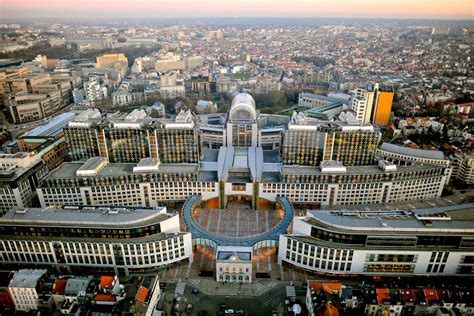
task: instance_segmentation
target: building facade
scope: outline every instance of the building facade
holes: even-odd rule
[[[47,270],[37,270],[23,269],[16,272],[10,282],[8,288],[10,294],[14,302],[16,311],[27,312],[38,310],[38,303],[39,291],[46,277]]]
[[[424,159],[424,152],[412,154],[419,159],[398,165],[397,148],[384,148],[376,152],[381,134],[374,126],[348,120],[327,122],[305,117],[303,113],[295,113],[292,118],[276,115],[259,115],[251,95],[241,93],[233,101],[228,115],[222,114],[201,115],[196,118],[188,111],[181,111],[175,119],[151,118],[137,110],[124,117],[104,117],[97,112],[90,110],[71,121],[65,130],[66,140],[70,146],[70,154],[74,162],[66,163],[51,173],[47,180],[37,191],[42,207],[50,205],[58,206],[62,203],[102,205],[113,203],[120,205],[156,206],[159,201],[180,201],[200,193],[203,200],[218,197],[223,208],[229,197],[237,195],[251,200],[254,207],[258,207],[260,198],[273,201],[279,196],[286,196],[291,202],[326,205],[339,205],[394,202],[435,198],[440,196],[450,174],[449,161],[435,154],[437,159]],[[88,168],[84,161],[96,157],[106,158],[108,165],[103,169],[85,176],[76,173],[80,168]]]
[[[2,214],[6,211],[14,207],[26,207],[31,206],[37,197],[36,192],[36,188],[41,185],[48,173],[46,165],[39,159],[35,158],[33,154],[19,153],[14,154],[6,154],[0,155],[0,213]]]
[[[370,211],[308,211],[307,217],[294,217],[292,234],[280,235],[278,263],[285,262],[311,271],[335,274],[392,275],[431,275],[435,276],[456,275],[472,275],[474,271],[472,261],[474,257],[472,221],[473,203],[433,209]]]
[[[253,247],[224,246],[217,247],[216,256],[216,281],[220,282],[235,283],[252,283],[252,259]]]
[[[186,259],[192,260],[192,252],[191,233],[180,232],[179,215],[167,213],[166,207],[156,208],[125,208],[103,207],[99,208],[84,206],[66,206],[59,209],[52,208],[44,209],[15,209],[10,211],[1,218],[0,259],[1,263],[56,265],[98,267],[111,267],[116,271],[123,268],[127,274],[130,269],[153,268]]]

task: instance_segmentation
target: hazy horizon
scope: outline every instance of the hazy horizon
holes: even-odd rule
[[[109,19],[172,18],[256,18],[260,17],[275,18],[331,18],[402,19],[465,20],[474,20],[474,6],[471,0],[400,0],[382,3],[377,0],[360,0],[356,2],[349,0],[334,0],[330,2],[321,0],[295,0],[290,3],[279,0],[241,0],[235,3],[226,2],[215,0],[204,0],[200,1],[184,0],[171,1],[167,0],[138,0],[133,2],[122,0],[72,0],[68,1],[56,0],[2,0],[0,4],[0,18],[9,20],[20,19],[90,19],[105,18]]]

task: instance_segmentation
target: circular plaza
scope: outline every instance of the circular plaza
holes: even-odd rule
[[[183,217],[189,231],[192,233],[195,244],[208,245],[213,247],[220,246],[228,246],[232,245],[239,246],[267,247],[276,245],[280,234],[286,234],[289,225],[293,217],[293,211],[291,205],[287,199],[283,197],[278,199],[275,203],[270,202],[266,200],[261,200],[258,210],[253,209],[247,201],[238,199],[231,199],[224,210],[219,208],[219,204],[217,199],[211,199],[203,202],[200,195],[194,195],[186,201],[183,207]]]

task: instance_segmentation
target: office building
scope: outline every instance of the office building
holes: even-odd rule
[[[474,257],[473,203],[431,209],[394,210],[372,211],[324,210],[308,211],[306,216],[293,218],[293,233],[280,236],[278,260],[310,271],[343,275],[429,275],[436,276],[473,275],[472,261]]]
[[[62,208],[41,208],[13,209],[0,218],[0,263],[5,264],[59,265],[72,266],[114,268],[116,275],[119,269],[123,269],[127,275],[130,269],[154,268],[186,259],[192,261],[191,233],[180,232],[179,213],[169,214],[165,207],[153,208],[127,208],[76,206],[66,206]]]
[[[48,174],[48,170],[45,164],[40,160],[34,157],[34,155],[25,153],[18,153],[14,154],[0,154],[0,214],[14,207],[26,207],[31,206],[36,199],[36,189]]]
[[[99,156],[99,147],[98,140],[100,131],[94,128],[95,124],[101,123],[101,113],[96,109],[89,109],[76,116],[64,129],[65,138],[67,143],[71,160],[85,160],[95,156]],[[100,138],[104,138],[102,134]]]
[[[78,77],[58,76],[52,76],[49,74],[34,74],[22,73],[21,75],[17,75],[5,77],[4,90],[4,103],[6,107],[13,119],[14,123],[21,123],[41,119],[50,116],[66,107],[71,101],[70,94],[71,90],[80,86],[82,80]]]
[[[63,128],[75,117],[75,113],[67,112],[57,116],[48,122],[35,128],[19,137],[17,141],[19,151],[28,152],[38,159],[43,161],[49,170],[52,170],[66,160],[68,152],[67,143],[65,142]]]
[[[370,123],[374,104],[374,100],[375,92],[360,88],[357,88],[351,100],[351,104],[352,110],[356,112],[356,117],[360,122],[365,123]]]
[[[252,259],[253,247],[224,246],[219,246],[216,251],[216,281],[220,282],[235,283],[252,283]]]
[[[318,121],[296,112],[290,120],[286,116],[260,114],[256,109],[252,97],[247,94],[240,94],[233,101],[229,114],[211,114],[195,117],[188,111],[182,111],[175,119],[151,118],[139,111],[131,113],[129,121],[123,116],[106,117],[90,110],[69,123],[65,133],[74,162],[67,162],[52,172],[37,191],[42,206],[59,206],[63,204],[122,205],[156,206],[161,201],[183,201],[194,195],[201,195],[203,200],[218,198],[222,208],[235,196],[252,201],[253,208],[258,208],[260,198],[275,202],[278,196],[284,196],[294,203],[317,205],[345,205],[394,202],[435,198],[440,196],[451,172],[449,161],[434,153],[435,159],[416,150],[410,155],[418,158],[407,163],[401,163],[398,147],[383,146],[376,154],[380,133],[375,126],[349,121]],[[87,174],[81,170],[91,170]]]
[[[352,109],[356,112],[356,118],[363,123],[371,123],[380,126],[387,126],[389,122],[390,118],[394,93],[393,88],[389,86],[382,86],[369,84],[366,89],[357,88],[351,100]]]
[[[392,106],[394,95],[393,88],[389,86],[381,86],[377,88],[376,85],[376,93],[374,103],[374,107],[371,119],[373,124],[381,126],[387,126],[390,120]]]
[[[185,61],[181,60],[179,60],[177,56],[172,56],[168,59],[164,59],[158,60],[155,63],[155,70],[158,72],[165,72],[175,70],[184,70],[185,68]]]
[[[218,29],[216,30],[210,30],[206,32],[206,39],[209,40],[222,40],[224,37],[224,32],[222,29]]]
[[[298,106],[301,107],[309,108],[313,108],[325,106],[336,103],[342,103],[340,99],[338,99],[326,96],[303,92],[299,94],[298,102]]]
[[[185,69],[190,70],[203,66],[204,62],[204,58],[200,56],[192,56],[188,57],[185,57],[184,59],[185,65]]]
[[[471,155],[467,155],[462,159],[462,163],[460,164],[458,173],[457,178],[462,182],[466,184],[470,185],[474,184],[474,154],[469,154]]]
[[[128,114],[109,118],[102,116],[98,110],[87,110],[70,122],[65,130],[65,137],[68,144],[72,160],[85,160],[97,156],[105,157],[111,162],[136,163],[145,158],[159,158],[164,163],[197,163],[200,155],[199,133],[195,126],[194,119],[190,111],[182,111],[173,119],[157,119],[148,117],[144,110],[137,109]]]
[[[295,112],[292,117],[284,136],[282,151],[282,160],[284,165],[295,165],[318,166],[321,161],[332,160],[337,160],[348,166],[367,165],[375,164],[375,152],[381,137],[380,131],[372,125],[347,122],[327,122],[315,120],[306,116],[304,113],[299,113]]]

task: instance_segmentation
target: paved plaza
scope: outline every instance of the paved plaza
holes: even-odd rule
[[[198,207],[193,210],[192,215],[194,221],[201,227],[207,231],[225,237],[243,237],[261,234],[267,232],[281,221],[284,215],[283,210],[275,210],[273,206],[269,205],[258,210],[253,210],[248,203],[240,201],[236,201],[229,204],[226,209],[210,208],[206,208]]]
[[[161,281],[171,280],[175,281],[180,280],[184,281],[193,279],[204,280],[208,280],[214,282],[215,277],[215,251],[213,248],[204,246],[195,246],[192,263],[186,262],[177,263],[164,270],[159,271],[158,275]],[[282,266],[277,264],[277,251],[275,247],[263,248],[254,250],[253,263],[253,276],[254,280],[267,281],[286,281],[301,282],[316,274],[305,271],[299,271]],[[256,279],[256,272],[270,273],[270,279]],[[214,277],[199,277],[199,271],[213,271]]]

